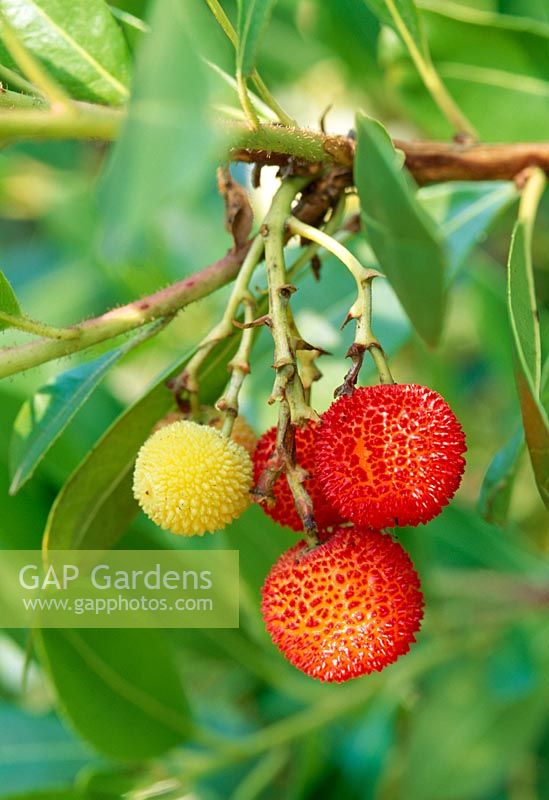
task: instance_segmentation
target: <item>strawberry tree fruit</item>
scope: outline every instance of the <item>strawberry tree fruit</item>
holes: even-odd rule
[[[408,651],[420,626],[423,613],[423,597],[418,576],[406,551],[391,536],[372,529],[341,527],[326,542],[309,551],[303,541],[285,552],[271,570],[262,588],[262,612],[266,627],[274,643],[293,665],[311,677],[327,682],[341,682],[383,669]]]
[[[135,464],[133,487],[134,494],[145,513],[159,526],[176,534],[198,535],[219,530],[241,515],[250,503],[250,491],[252,484],[252,463],[249,455],[245,449],[213,428],[190,421],[176,421],[161,428],[151,435],[141,448]]]
[[[412,384],[394,384],[363,387],[339,399],[324,413],[317,433],[315,445],[315,476],[327,499],[344,518],[357,524],[379,528],[425,523],[437,516],[458,489],[464,469],[465,436],[462,427],[447,403],[437,392],[423,386]]]

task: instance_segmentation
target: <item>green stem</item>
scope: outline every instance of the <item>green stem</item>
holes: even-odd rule
[[[297,127],[297,122],[290,117],[281,107],[273,96],[255,68],[254,67],[251,77],[258,93],[263,101],[276,115],[282,124],[289,127]],[[238,38],[235,30],[227,15],[217,0],[206,0],[207,4],[218,23],[236,51],[238,45]]]
[[[254,130],[258,130],[260,126],[259,119],[249,96],[247,86],[246,79],[239,69],[237,72],[237,84],[239,100],[249,126]]]
[[[267,790],[273,783],[278,775],[286,765],[289,759],[290,754],[287,748],[277,748],[266,752],[256,765],[255,764],[235,790],[231,796],[230,800],[255,800],[263,795],[263,792]]]
[[[129,332],[155,320],[170,316],[191,303],[209,294],[227,283],[236,276],[243,260],[239,253],[229,253],[228,255],[198,272],[149,296],[112,310],[95,318],[86,320],[74,327],[80,334],[78,338],[67,340],[55,340],[44,338],[21,345],[0,348],[0,378],[8,376],[53,360],[91,347],[99,343]]]
[[[295,462],[295,427],[303,424],[309,419],[319,419],[308,403],[297,365],[295,328],[289,304],[291,296],[296,288],[287,281],[284,251],[286,232],[285,222],[296,194],[306,185],[310,178],[293,178],[284,181],[275,195],[260,232],[265,238],[265,257],[268,285],[270,327],[274,342],[274,368],[276,372],[275,380],[269,403],[280,401],[277,431],[277,444],[273,455],[255,489],[258,498],[271,497],[273,484],[278,474],[284,472],[294,500],[296,508],[303,523],[304,537],[311,548],[317,546],[319,542],[312,501],[303,483],[307,475]]]
[[[394,383],[384,352],[372,329],[372,280],[380,275],[375,271],[365,269],[357,258],[341,243],[325,232],[307,224],[291,216],[287,221],[287,229],[292,233],[314,242],[336,256],[348,269],[355,280],[357,288],[357,299],[349,313],[349,317],[356,319],[355,348],[348,354],[358,358],[361,366],[361,355],[365,350],[369,351],[382,383]],[[355,381],[358,374],[354,374]]]
[[[285,237],[286,233],[285,222],[296,194],[306,185],[309,179],[293,178],[283,182],[275,195],[261,230],[262,234],[265,238],[265,255],[268,283],[270,324],[274,342],[274,367],[276,371],[275,383],[269,402],[273,402],[278,399],[288,403],[292,424],[299,426],[307,420],[317,418],[305,401],[303,389],[297,370],[296,359],[292,347],[292,339],[287,310],[291,293],[296,289],[287,282],[284,252]]]
[[[465,133],[476,139],[477,133],[474,127],[455,102],[441,80],[433,64],[429,55],[422,54],[400,13],[394,0],[384,0],[397,30],[407,48],[414,63],[426,87],[437,105],[453,127],[456,133]]]
[[[0,22],[3,42],[15,62],[21,70],[50,103],[53,109],[62,110],[66,113],[71,113],[71,99],[58,82],[54,80],[22,42],[2,11],[0,9]]]
[[[308,265],[313,257],[318,253],[321,246],[314,241],[307,246],[287,269],[287,278],[293,280],[299,276],[304,267]],[[346,204],[346,198],[343,194],[338,204],[332,213],[329,219],[322,229],[326,234],[333,235],[339,228],[344,216]]]
[[[47,103],[39,97],[32,95],[25,94],[8,90],[0,90],[0,106],[11,109],[23,109],[47,107]]]
[[[526,224],[529,228],[531,233],[537,212],[538,207],[546,185],[546,177],[543,171],[539,168],[533,168],[528,176],[521,194],[521,198],[519,206],[518,219]]]
[[[18,73],[2,64],[0,64],[0,78],[6,82],[11,86],[16,88],[20,91],[35,96],[40,94],[39,90],[31,83],[24,78]]]
[[[197,351],[187,364],[184,371],[172,385],[172,390],[177,394],[183,389],[187,390],[191,395],[199,393],[199,371],[205,359],[219,342],[229,337],[234,331],[233,321],[243,300],[248,297],[248,286],[254,271],[263,256],[264,244],[262,237],[258,235],[254,240],[242,264],[221,320],[205,337],[199,345]]]
[[[352,163],[352,149],[346,137],[328,137],[322,133],[305,129],[294,129],[272,124],[264,124],[257,130],[246,129],[234,122],[232,126],[228,125],[229,132],[233,131],[234,147],[245,148],[255,151],[263,151],[281,153],[313,163],[333,160],[339,163],[346,163],[338,159],[336,153],[333,158],[325,147],[326,143],[339,138],[344,142],[348,155],[347,160],[349,167]]]
[[[125,116],[120,110],[84,103],[73,103],[76,113],[33,110],[32,109],[0,114],[0,143],[17,139],[97,139],[109,141],[117,137]]]
[[[79,327],[65,328],[57,328],[31,319],[25,316],[16,316],[0,310],[0,321],[11,327],[30,333],[50,339],[59,340],[72,340],[77,339],[81,334]]]
[[[365,679],[358,680],[331,692],[306,709],[236,741],[226,741],[225,757],[228,763],[236,758],[247,758],[286,744],[307,735],[316,730],[321,730],[334,721],[354,712],[359,712],[362,706],[374,696],[389,696],[393,698],[406,692],[416,679],[432,668],[446,661],[456,652],[458,644],[456,637],[448,637],[447,642],[438,640],[414,653],[407,656],[406,663],[393,668],[390,674],[383,677],[372,675]],[[225,744],[220,742],[222,748]]]
[[[294,217],[289,217],[286,222],[288,231],[315,243],[334,255],[348,268],[355,280],[358,286],[360,286],[367,272],[358,259],[345,246],[335,239],[327,232],[309,225]]]
[[[231,372],[231,376],[224,393],[215,406],[225,414],[221,433],[226,437],[230,437],[234,423],[239,411],[239,397],[242,386],[247,376],[250,372],[250,357],[253,344],[255,331],[252,325],[254,319],[255,303],[250,294],[241,299],[244,306],[244,322],[248,327],[243,329],[238,349],[235,355],[227,365]]]

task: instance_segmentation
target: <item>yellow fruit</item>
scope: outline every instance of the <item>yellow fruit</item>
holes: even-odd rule
[[[250,503],[250,490],[252,486],[252,465],[250,457],[244,448],[211,427],[180,419],[155,431],[140,449],[135,465],[133,491],[144,512],[159,526],[176,534],[198,535],[219,530],[241,515]]]
[[[236,443],[240,445],[252,456],[257,443],[257,436],[249,424],[244,417],[238,416],[234,422],[231,437]],[[214,428],[220,430],[223,424],[223,417],[221,413],[214,408],[209,406],[202,406],[200,412],[200,418],[196,421]],[[191,415],[180,411],[174,411],[169,413],[158,422],[153,428],[153,432],[167,425],[179,420],[189,419]]]

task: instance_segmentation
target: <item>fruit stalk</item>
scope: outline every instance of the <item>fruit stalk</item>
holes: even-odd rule
[[[195,355],[191,358],[183,372],[170,383],[170,389],[178,399],[183,390],[189,391],[192,405],[194,399],[198,403],[199,382],[198,373],[204,361],[218,343],[229,337],[234,329],[233,321],[241,305],[248,302],[250,297],[248,286],[255,268],[262,258],[264,247],[262,236],[257,236],[253,241],[236,279],[225,310],[221,319],[199,344]]]
[[[216,408],[224,413],[224,419],[221,433],[229,438],[239,411],[239,395],[246,376],[250,373],[250,356],[254,338],[255,329],[252,325],[254,317],[255,303],[253,297],[248,294],[241,299],[244,306],[244,320],[245,326],[242,331],[239,347],[235,355],[228,365],[231,375],[225,391],[216,404]]]
[[[260,232],[265,237],[265,256],[267,271],[269,303],[269,320],[274,342],[274,366],[276,374],[273,390],[268,402],[280,401],[276,450],[256,488],[256,497],[261,500],[272,496],[272,488],[277,478],[284,470],[305,530],[305,538],[311,548],[319,544],[312,502],[302,483],[306,476],[295,464],[295,427],[303,424],[310,419],[316,420],[317,416],[307,401],[304,388],[297,368],[296,353],[297,339],[289,305],[290,298],[296,288],[287,281],[284,253],[286,230],[285,224],[295,195],[307,184],[308,178],[292,178],[284,181],[277,192]]]
[[[337,257],[348,269],[354,278],[357,288],[357,299],[349,311],[348,316],[344,324],[351,319],[356,319],[356,330],[354,342],[346,356],[352,359],[352,366],[345,377],[344,382],[336,391],[336,396],[348,394],[354,390],[362,364],[365,351],[369,351],[379,375],[381,383],[394,383],[382,346],[372,330],[372,282],[375,277],[381,277],[380,273],[374,270],[365,269],[354,255],[342,244],[327,233],[302,222],[294,217],[289,217],[286,223],[288,231],[314,242],[323,247]]]

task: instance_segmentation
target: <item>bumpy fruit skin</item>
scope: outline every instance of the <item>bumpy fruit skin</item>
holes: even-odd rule
[[[241,446],[252,456],[257,443],[257,436],[244,417],[238,415],[235,420],[231,434],[231,439]],[[220,431],[224,423],[222,414],[213,407],[209,406],[202,406],[200,410],[200,419],[196,420],[202,424],[206,424]],[[152,433],[176,421],[191,419],[191,414],[187,414],[182,411],[174,411],[169,413],[158,422],[154,427]]]
[[[314,550],[305,551],[303,541],[284,553],[268,575],[262,590],[262,612],[266,627],[274,643],[293,665],[308,675],[325,682],[341,682],[382,669],[407,652],[419,629],[423,613],[423,598],[418,577],[409,557],[402,547],[388,535],[369,529],[350,528],[338,528],[329,539]]]
[[[141,447],[135,464],[133,488],[134,494],[144,511],[157,525],[176,534],[195,535],[217,531],[242,514],[250,503],[250,491],[252,484],[252,464],[248,453],[233,441],[224,437],[215,429],[189,421],[176,421],[157,430]]]
[[[319,528],[325,529],[343,522],[341,517],[331,506],[318,486],[314,474],[314,456],[313,451],[317,424],[310,420],[306,425],[296,430],[295,438],[296,448],[296,462],[311,475],[304,481],[304,485],[312,500],[313,504],[315,519]],[[292,493],[289,487],[285,476],[281,475],[277,480],[273,491],[276,502],[271,506],[262,503],[262,508],[270,517],[281,525],[289,527],[295,531],[303,531],[303,525],[295,506]],[[254,466],[254,480],[256,484],[275,449],[276,439],[276,426],[265,432],[259,439],[253,456]]]
[[[315,475],[327,498],[344,518],[356,524],[379,528],[426,523],[438,514],[453,496],[459,486],[465,465],[462,455],[466,450],[465,437],[461,426],[445,400],[436,392],[426,387],[412,384],[394,384],[358,388],[352,395],[339,398],[324,414],[316,437],[315,458]]]

